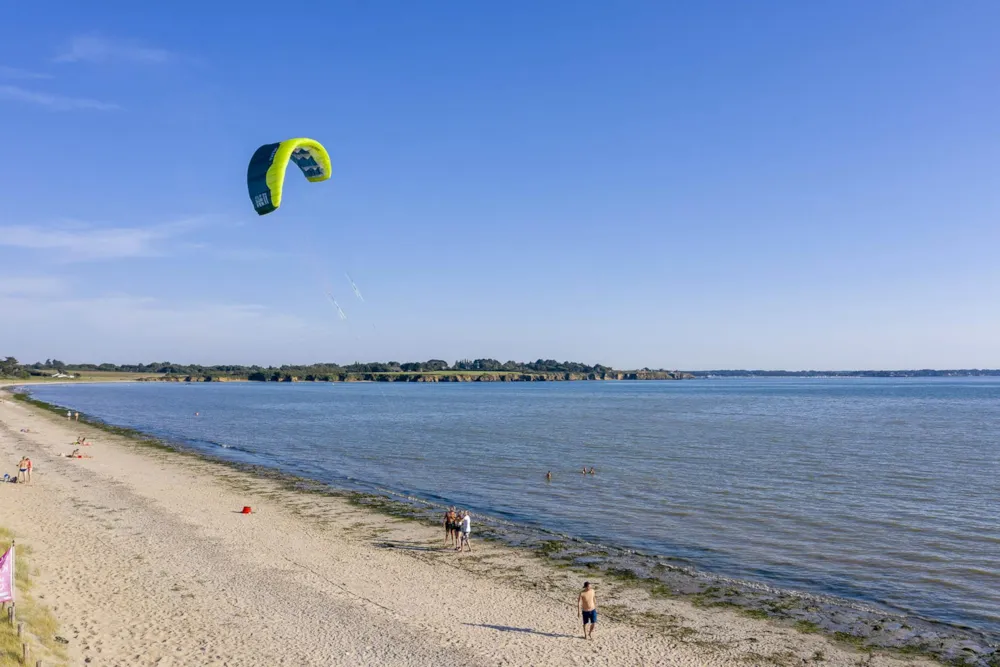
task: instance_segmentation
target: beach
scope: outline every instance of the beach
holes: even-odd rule
[[[278,482],[197,457],[150,447],[15,401],[0,392],[0,458],[11,473],[23,454],[34,460],[33,483],[0,486],[0,522],[33,550],[37,593],[59,619],[72,664],[109,665],[668,665],[798,664],[853,665],[869,658],[846,644],[723,608],[701,608],[682,598],[654,598],[645,589],[597,575],[588,575],[597,586],[598,623],[594,641],[584,641],[575,603],[584,575],[552,566],[528,552],[476,539],[474,515],[471,554],[444,549],[443,529],[361,508],[341,497],[292,491]],[[868,665],[932,665],[931,660],[874,654]],[[81,449],[94,458],[65,459],[82,433],[94,444]],[[252,506],[253,514],[240,514],[242,506]]]

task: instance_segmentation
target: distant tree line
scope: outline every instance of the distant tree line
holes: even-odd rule
[[[5,357],[0,363],[0,377],[17,378],[26,378],[30,376],[30,373],[22,367],[14,357]]]
[[[309,376],[322,377],[347,373],[427,373],[455,371],[481,371],[531,373],[562,372],[585,373],[601,373],[613,371],[611,367],[598,364],[592,365],[576,362],[539,359],[533,362],[500,361],[493,359],[458,360],[451,364],[444,360],[432,359],[422,362],[357,362],[345,365],[330,362],[305,365],[260,366],[179,364],[168,362],[154,362],[146,364],[69,364],[53,359],[22,365],[13,357],[7,357],[0,365],[0,377],[27,377],[31,375],[50,375],[54,373],[98,371],[110,372],[225,377],[229,376],[263,380],[293,376],[304,377]]]
[[[615,372],[614,368],[600,364],[592,365],[576,362],[539,359],[533,362],[500,361],[492,358],[456,360],[453,364],[437,358],[422,362],[374,362],[343,365],[331,362],[306,365],[261,366],[176,364],[169,362],[154,362],[146,364],[68,364],[55,358],[29,364],[20,364],[16,358],[9,356],[0,360],[0,377],[17,378],[75,372],[100,371],[110,372],[246,378],[252,380],[276,380],[296,377],[320,379],[347,373],[425,373],[450,372],[575,373],[585,374]],[[1000,376],[1000,369],[843,370],[835,371],[730,370],[687,371],[697,377],[935,377]],[[665,371],[646,367],[642,371]]]

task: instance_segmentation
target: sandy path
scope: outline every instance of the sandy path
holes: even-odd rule
[[[53,609],[70,641],[71,664],[112,665],[607,665],[858,664],[862,656],[817,637],[724,611],[699,609],[682,600],[650,600],[644,592],[603,583],[598,589],[602,612],[595,641],[582,641],[574,607],[580,577],[551,567],[520,551],[476,541],[472,556],[441,550],[442,531],[360,509],[341,499],[284,491],[275,484],[209,462],[140,446],[6,399],[0,406],[0,473],[14,470],[22,453],[31,456],[36,468],[32,485],[0,484],[0,522],[33,547],[39,574],[37,589]],[[94,459],[63,459],[82,432],[96,444],[86,449]],[[615,621],[624,609],[656,611],[645,623]],[[870,665],[935,664],[876,657]],[[243,517],[236,510],[252,504],[256,514]],[[823,662],[811,661],[819,650]]]

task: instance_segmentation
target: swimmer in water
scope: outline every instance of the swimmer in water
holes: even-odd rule
[[[546,475],[546,479],[547,481],[551,481],[552,477],[552,475],[551,471],[548,471]]]
[[[589,471],[589,474],[592,475],[596,475],[596,469],[593,467],[591,467]]]

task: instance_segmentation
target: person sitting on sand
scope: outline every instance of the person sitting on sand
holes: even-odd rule
[[[596,598],[596,594],[589,581],[585,582],[584,587],[578,598],[578,612],[581,613],[583,622],[585,639],[592,639],[593,631],[597,621]]]
[[[79,448],[77,448],[67,457],[80,459],[83,458],[93,458],[89,455],[85,454],[81,454]]]

